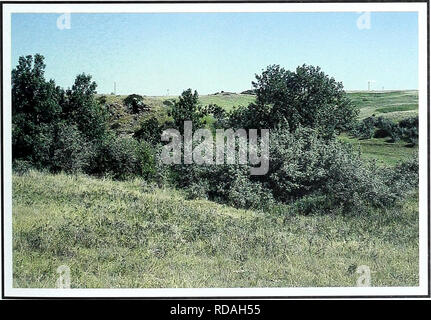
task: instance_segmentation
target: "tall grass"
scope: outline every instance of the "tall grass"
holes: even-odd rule
[[[402,206],[392,210],[371,212],[366,216],[296,215],[290,214],[288,207],[275,207],[271,213],[240,210],[202,200],[187,201],[179,190],[150,188],[143,180],[120,182],[107,179],[97,179],[81,175],[49,174],[32,171],[26,174],[13,176],[13,270],[15,287],[54,287],[58,275],[55,270],[62,264],[71,268],[71,287],[87,288],[136,287],[283,287],[316,286],[354,286],[359,275],[355,273],[357,266],[366,265],[372,269],[372,286],[418,286],[418,215],[417,194],[412,195]]]

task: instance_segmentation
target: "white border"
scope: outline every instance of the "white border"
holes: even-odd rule
[[[201,3],[191,4],[104,4],[3,4],[3,119],[4,139],[3,143],[4,167],[4,200],[5,256],[5,297],[151,297],[258,297],[269,296],[273,297],[336,296],[394,296],[399,295],[406,296],[427,295],[429,281],[427,259],[428,252],[427,227],[429,223],[427,215],[427,141],[426,137],[427,129],[427,63],[427,3],[277,3],[205,4]],[[378,12],[418,12],[419,40],[419,104],[420,130],[419,149],[420,177],[419,188],[420,192],[419,201],[419,287],[338,287],[304,288],[212,288],[190,289],[30,289],[12,288],[12,228],[11,135],[11,13],[95,13],[99,12],[110,13],[130,13],[216,12],[365,12],[363,11]]]

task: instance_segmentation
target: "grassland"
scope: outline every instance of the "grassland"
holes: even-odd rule
[[[382,116],[390,119],[396,122],[406,118],[418,115],[418,92],[414,90],[408,91],[384,91],[380,92],[374,91],[370,92],[366,91],[348,92],[347,95],[351,98],[352,102],[358,106],[360,110],[359,119],[363,119],[370,116]],[[144,103],[148,105],[152,111],[137,115],[132,115],[126,112],[122,101],[128,96],[124,95],[106,95],[107,104],[116,104],[118,107],[115,111],[111,121],[114,128],[120,132],[130,134],[138,129],[141,120],[152,115],[156,115],[157,117],[166,118],[169,107],[178,97],[176,96],[144,96]],[[246,106],[250,103],[255,101],[255,95],[224,92],[210,95],[201,95],[198,100],[202,106],[212,104],[216,104],[229,111],[238,106]]]
[[[357,91],[347,92],[347,94],[354,104],[358,106],[360,110],[359,120],[373,115],[378,116],[382,115],[397,121],[407,117],[418,115],[418,92],[415,90],[406,90],[404,91]],[[250,103],[255,101],[255,96],[248,94],[226,93],[220,93],[211,95],[200,95],[199,100],[202,105],[216,104],[228,110],[232,110],[235,106],[246,106]],[[178,96],[144,96],[144,102],[154,109],[158,110],[167,106],[163,102],[169,100],[176,100]],[[107,99],[108,103],[121,103],[126,96],[122,95],[113,96],[108,94]]]
[[[320,286],[355,286],[359,275],[355,273],[358,266],[367,265],[372,270],[372,286],[418,286],[418,216],[417,195],[413,195],[400,207],[390,211],[374,212],[366,216],[341,216],[323,215],[315,216],[289,215],[289,211],[272,214],[236,209],[204,200],[187,201],[179,191],[148,187],[140,180],[122,182],[81,176],[55,175],[32,172],[22,176],[13,175],[13,270],[15,287],[55,287],[57,266],[66,265],[71,268],[71,286],[80,288],[161,287],[277,287]]]
[[[71,287],[90,288],[127,287],[267,287],[354,286],[359,275],[355,273],[357,266],[366,265],[372,270],[372,286],[418,286],[418,194],[413,194],[396,209],[372,212],[364,217],[353,212],[350,216],[319,215],[306,216],[290,214],[288,207],[271,213],[236,209],[204,200],[186,200],[181,191],[156,188],[139,179],[123,182],[94,178],[82,175],[55,175],[31,171],[24,175],[13,175],[13,270],[15,287],[54,287],[58,275],[55,270],[62,264],[71,267]],[[399,111],[399,105],[417,105],[417,91],[373,93],[356,92],[349,94],[361,109],[361,118],[374,114],[397,119],[416,114],[418,109]],[[417,148],[409,148],[402,142],[390,143],[384,139],[357,140],[342,134],[339,139],[361,146],[363,158],[376,159],[380,165],[391,165],[417,152]],[[239,104],[245,105],[255,98],[249,95],[200,96],[202,104],[216,103],[228,109]],[[154,110],[165,110],[167,97],[144,97]],[[122,96],[108,96],[108,102],[121,103]],[[376,111],[383,108],[395,108],[388,112]]]
[[[383,116],[394,121],[398,121],[405,118],[419,115],[418,114],[418,91],[414,90],[407,91],[393,91],[371,92],[364,91],[352,92],[348,92],[348,95],[355,105],[356,104],[360,109],[359,120],[373,115],[378,116]]]

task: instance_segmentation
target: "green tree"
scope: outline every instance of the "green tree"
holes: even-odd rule
[[[100,140],[106,132],[106,123],[107,115],[105,111],[95,98],[97,84],[91,80],[91,75],[81,74],[76,77],[76,78],[72,88],[66,91],[66,102],[63,110],[63,114],[64,119],[77,125],[79,131],[85,135],[88,140]]]
[[[54,80],[46,81],[44,75],[45,65],[43,55],[36,54],[33,59],[31,55],[24,57],[20,57],[17,67],[12,70],[12,155],[14,160],[17,159],[27,160],[36,163],[43,161],[44,155],[42,154],[46,148],[45,142],[50,141],[51,126],[59,120],[62,112],[62,105],[64,101],[64,92],[60,87],[56,86]]]
[[[328,77],[319,67],[309,66],[304,64],[293,71],[286,70],[278,65],[271,65],[260,75],[256,75],[256,81],[252,83],[256,93],[256,104],[252,105],[252,114],[248,117],[252,125],[259,121],[258,125],[265,125],[270,128],[275,128],[283,120],[287,121],[292,132],[299,126],[317,128],[322,135],[329,136],[338,130],[344,130],[356,119],[358,111],[346,95],[341,82],[336,82],[334,78]]]
[[[200,121],[201,118],[200,109],[198,105],[198,94],[195,90],[193,94],[191,89],[186,89],[182,94],[176,102],[172,108],[172,115],[174,122],[175,127],[183,134],[184,121],[192,121],[194,129],[201,126]]]

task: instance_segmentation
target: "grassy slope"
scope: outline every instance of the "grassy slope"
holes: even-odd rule
[[[80,176],[54,175],[31,172],[28,176],[13,176],[13,205],[14,287],[54,287],[57,277],[56,268],[64,264],[70,266],[72,287],[276,287],[309,286],[354,286],[359,275],[355,273],[357,266],[368,265],[372,272],[372,286],[418,286],[418,221],[417,196],[413,195],[401,208],[387,212],[377,212],[367,217],[317,216],[288,216],[288,220],[251,211],[238,210],[203,200],[186,201],[177,190],[143,189],[141,181],[116,182]]]
[[[14,286],[19,287],[54,287],[57,276],[55,269],[65,263],[72,269],[72,287],[189,287],[354,286],[358,276],[354,271],[358,265],[369,265],[372,271],[372,286],[407,286],[418,285],[418,213],[417,195],[413,195],[400,209],[365,217],[315,216],[292,216],[286,221],[251,211],[238,210],[206,201],[186,201],[178,191],[156,189],[144,192],[141,181],[117,182],[109,180],[99,180],[82,176],[51,175],[32,172],[29,176],[13,176]],[[417,148],[408,148],[402,143],[390,144],[383,139],[357,140],[341,135],[342,140],[361,145],[364,158],[377,159],[382,165],[393,165],[399,160],[417,152]],[[361,93],[349,93],[360,107],[362,118],[376,113],[377,109],[406,104],[417,103],[417,92]],[[253,100],[253,96],[201,96],[202,104],[217,103],[227,108]],[[165,97],[145,97],[155,110],[163,110]],[[383,113],[393,119],[412,115],[412,111]],[[109,96],[107,100],[120,102],[122,97]]]
[[[351,99],[360,109],[360,113],[359,118],[362,119],[373,115],[378,116],[383,116],[391,119],[395,121],[398,121],[405,118],[418,115],[418,91],[414,90],[408,91],[395,91],[373,92],[362,91],[354,92],[349,92],[348,94]]]
[[[348,142],[356,146],[360,146],[361,151],[363,159],[373,160],[373,159],[377,160],[377,163],[383,166],[387,165],[391,166],[397,164],[401,160],[405,160],[410,157],[418,153],[418,147],[409,147],[407,143],[403,141],[401,141],[394,143],[389,142],[390,139],[386,138],[375,138],[363,140],[359,140],[348,136],[346,134],[342,134],[339,138],[340,140]]]
[[[376,92],[359,91],[347,93],[351,100],[361,109],[359,118],[362,119],[372,115],[388,117],[396,121],[408,117],[418,115],[418,93],[415,89],[408,91],[392,91]],[[226,93],[227,94],[207,95],[200,95],[200,102],[202,105],[217,104],[227,110],[230,110],[237,106],[241,105],[246,106],[255,100],[255,96],[246,94]],[[165,107],[162,101],[176,99],[176,96],[145,96],[144,99],[148,105],[157,110]],[[109,95],[106,100],[110,103],[114,102],[121,103],[126,96],[115,96]]]

